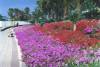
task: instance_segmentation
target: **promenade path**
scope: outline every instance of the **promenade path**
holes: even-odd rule
[[[8,37],[9,33],[10,35],[11,30],[9,29],[7,30],[6,30],[2,32],[0,32],[0,67],[26,67],[24,63],[23,65],[23,63],[20,56],[18,55],[20,55],[20,51],[17,43],[15,37]]]

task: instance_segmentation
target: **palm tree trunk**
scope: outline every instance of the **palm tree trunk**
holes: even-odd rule
[[[68,17],[67,16],[67,13],[68,1],[66,0],[64,0],[64,18]]]
[[[73,27],[73,31],[77,30],[76,29],[76,24],[74,23]]]
[[[81,5],[80,4],[80,0],[76,0],[76,4],[77,4],[76,8],[77,12],[77,17],[79,20],[80,16],[80,9]]]
[[[80,4],[80,0],[76,0],[76,4],[77,4],[76,8],[77,12],[77,17],[76,17],[79,21],[80,15],[80,9],[81,5]],[[73,32],[74,31],[76,30],[76,22],[74,22]]]

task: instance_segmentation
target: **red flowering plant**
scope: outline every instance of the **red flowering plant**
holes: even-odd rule
[[[100,20],[97,21],[96,30],[98,32],[100,32]]]
[[[60,22],[56,23],[56,24],[60,30],[72,30],[73,28],[73,23],[70,21],[66,21],[64,22]]]
[[[70,22],[66,22],[66,29],[69,30],[73,30],[73,23],[69,21]]]
[[[68,43],[77,44],[77,45],[82,44],[79,46],[86,46],[84,47],[90,46],[94,46],[98,41],[98,40],[94,38],[90,38],[80,31],[71,31],[65,30],[62,30],[58,31],[51,31],[53,32],[49,34],[56,40],[58,40],[64,43]]]
[[[88,27],[93,28],[95,28],[97,24],[97,20],[93,19],[92,20],[86,19],[82,20],[81,20],[76,23],[77,29],[75,30],[79,30],[82,31],[86,28]]]
[[[33,26],[33,29],[36,31],[40,31],[42,28],[40,24],[39,23],[35,23]]]
[[[91,47],[92,45],[94,48],[99,41],[95,38],[88,38],[87,42],[86,43]]]
[[[60,41],[65,43],[67,40],[71,32],[71,31],[66,30],[63,30],[56,32],[53,34],[52,35],[54,39],[60,40]]]
[[[57,37],[61,40],[59,41],[64,41],[66,43],[81,44],[81,46],[91,46],[96,44],[97,43],[97,39],[90,38],[86,36],[86,35],[79,31],[74,31],[70,32],[68,34],[68,32],[61,34],[63,35],[61,35]]]
[[[80,31],[83,30],[86,26],[87,28],[87,24],[84,22],[87,22],[86,18],[85,20],[81,20],[76,23],[77,28],[75,29]]]
[[[65,22],[61,21],[59,22],[55,23],[57,22],[53,23],[47,23],[43,25],[44,31],[49,31],[47,30],[51,31],[53,30],[57,31],[66,29],[67,30],[72,30],[73,28],[73,23],[71,22]]]
[[[43,32],[44,32],[52,36],[53,38],[58,39],[59,39],[64,42],[66,41],[66,35],[69,34],[69,33],[73,27],[73,26],[72,22],[56,22],[58,23],[54,22],[56,23],[49,23],[43,24],[45,25],[41,28]]]
[[[64,31],[60,31],[54,35],[55,38],[60,40],[62,42],[67,43],[80,44],[83,46],[91,46],[96,44],[97,43],[97,39],[93,38],[90,38],[80,31],[70,31],[62,30]],[[62,34],[62,32],[63,32],[63,33]],[[92,42],[92,43],[91,44],[91,42]]]
[[[77,29],[75,30],[83,31],[81,32],[86,33],[84,34],[90,36],[90,38],[94,38],[98,39],[98,36],[97,37],[94,35],[97,35],[96,33],[99,33],[100,31],[99,32],[100,28],[100,21],[95,19],[86,19],[78,21],[76,25],[77,27],[76,26]]]
[[[76,24],[79,26],[76,31],[69,30],[73,28],[73,26],[72,22],[62,22],[48,23],[44,24],[42,27],[38,25],[35,25],[35,28],[42,32],[43,32],[51,36],[55,39],[60,41],[64,43],[68,43],[79,44],[86,46],[96,45],[95,44],[97,43],[97,39],[88,37],[87,35],[82,32],[84,31],[89,32],[93,31],[92,30],[90,27],[96,26],[91,24],[95,24],[93,23],[92,22],[95,22],[90,20],[88,21],[89,22],[85,22],[88,20],[81,20],[82,21]],[[90,23],[89,21],[91,21]],[[80,30],[84,30],[82,31]]]
[[[98,32],[94,34],[94,37],[98,39],[99,41],[100,39],[100,32]]]

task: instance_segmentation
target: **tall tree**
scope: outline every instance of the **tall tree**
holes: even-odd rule
[[[77,4],[76,8],[77,16],[78,20],[80,17],[80,9],[81,5],[80,4],[80,0],[76,0],[76,4]]]
[[[64,1],[64,18],[68,17],[67,16],[67,11],[68,7],[67,9],[68,5],[68,0],[64,0],[63,3]]]
[[[24,16],[27,21],[30,17],[30,8],[28,7],[27,6],[24,10]]]
[[[18,8],[14,8],[14,19],[16,20],[20,20],[20,10]]]
[[[11,20],[15,19],[14,18],[14,9],[13,8],[9,8],[8,11],[8,15],[9,15]]]
[[[27,6],[24,10],[25,13],[28,14],[29,14],[30,10],[29,6],[28,8]]]

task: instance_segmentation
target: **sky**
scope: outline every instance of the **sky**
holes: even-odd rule
[[[32,10],[35,10],[36,6],[37,8],[36,0],[0,0],[0,14],[4,16],[8,16],[8,12],[7,14],[9,8],[18,8],[22,10],[26,7],[28,7]]]

